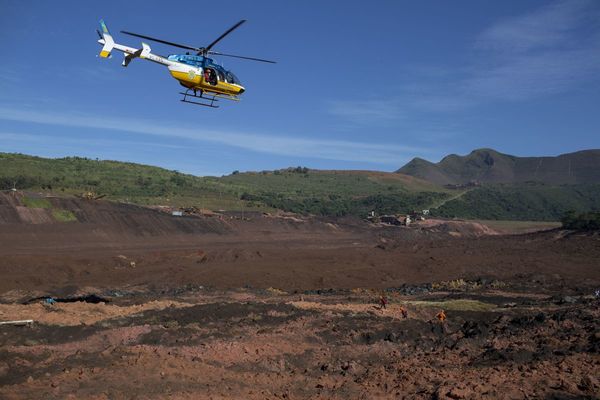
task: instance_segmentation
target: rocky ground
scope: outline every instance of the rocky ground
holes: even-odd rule
[[[105,298],[99,303],[76,302],[44,304],[37,300],[27,304],[0,304],[1,320],[32,318],[36,322],[28,326],[0,326],[0,397],[7,399],[37,398],[144,399],[222,399],[226,398],[277,399],[422,398],[426,399],[525,398],[560,399],[598,398],[600,359],[599,300],[590,295],[553,296],[548,293],[514,292],[502,282],[443,283],[386,290],[389,303],[384,310],[378,305],[379,291],[359,290],[336,290],[287,293],[277,289],[221,291],[197,287],[186,287],[160,294],[142,290]],[[443,308],[449,318],[442,324],[434,316]],[[402,318],[401,307],[408,309],[408,318]]]

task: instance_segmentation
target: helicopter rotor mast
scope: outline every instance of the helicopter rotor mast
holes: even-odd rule
[[[215,45],[225,37],[235,30],[236,29],[241,25],[247,21],[245,20],[241,20],[226,31],[220,36],[211,43],[205,48],[201,49],[201,51],[197,54],[203,56],[209,53],[212,48]]]
[[[123,33],[132,36],[141,38],[188,50],[192,50],[201,56],[206,56],[211,54],[216,55],[243,59],[269,63],[276,63],[275,61],[243,56],[228,54],[212,51],[213,47],[224,38],[244,23],[247,21],[245,20],[241,20],[235,24],[206,47],[197,47],[168,41],[148,36],[126,31],[120,31]]]

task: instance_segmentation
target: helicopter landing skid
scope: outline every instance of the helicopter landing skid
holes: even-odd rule
[[[180,92],[184,97],[180,101],[196,105],[204,106],[214,108],[219,108],[219,106],[213,104],[219,100],[214,96],[207,96],[201,91],[199,95],[195,92],[190,93],[190,89],[185,92]],[[208,100],[205,102],[192,100],[188,100],[188,96],[194,99],[199,99]]]

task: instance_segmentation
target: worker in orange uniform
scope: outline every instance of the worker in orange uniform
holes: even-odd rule
[[[445,321],[446,319],[447,318],[445,313],[444,310],[440,310],[440,311],[436,316],[439,322],[443,333],[447,332],[446,331]]]
[[[436,316],[437,319],[443,324],[447,317],[444,311],[445,310],[440,310],[440,311]]]
[[[403,319],[409,318],[408,317],[408,312],[406,308],[402,306],[400,306],[400,311]]]

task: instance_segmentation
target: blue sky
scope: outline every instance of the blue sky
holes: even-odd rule
[[[545,1],[350,1],[266,1],[186,2],[175,7],[164,1],[48,1],[0,0],[0,144],[0,151],[59,157],[71,155],[145,163],[199,175],[221,175],[236,170],[267,170],[299,165],[322,169],[370,169],[394,171],[415,156],[435,161],[450,153],[464,154],[483,146],[516,155],[553,155],[600,146],[600,2],[596,0]],[[138,59],[121,68],[122,55],[115,52],[112,59],[98,59],[97,22],[103,17],[117,42],[139,48],[140,40],[119,33],[126,30],[196,46],[206,45],[241,18],[249,21],[217,45],[216,51],[277,60],[275,65],[225,58],[219,59],[242,80],[246,90],[240,103],[227,103],[215,110],[179,103],[179,86],[165,67]],[[164,55],[180,52],[163,44],[150,43],[153,53]]]

